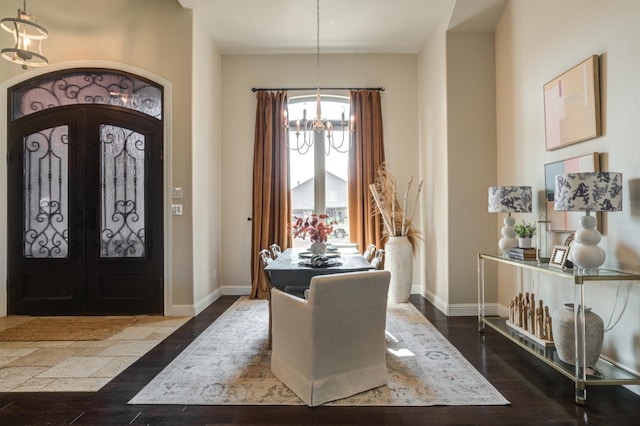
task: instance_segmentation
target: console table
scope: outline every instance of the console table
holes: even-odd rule
[[[611,270],[600,269],[597,275],[581,275],[571,270],[562,270],[551,267],[547,264],[539,264],[535,261],[520,261],[489,254],[479,253],[478,258],[478,332],[484,332],[485,325],[490,327],[575,382],[575,402],[583,405],[586,401],[586,385],[623,385],[640,384],[640,376],[618,366],[601,356],[590,375],[585,366],[585,324],[584,309],[574,309],[575,331],[578,361],[574,367],[560,361],[554,348],[544,348],[506,325],[506,319],[502,317],[485,317],[485,279],[484,268],[487,261],[509,265],[518,269],[520,274],[518,282],[520,292],[522,292],[522,275],[526,269],[564,278],[572,281],[574,285],[574,306],[584,306],[585,293],[583,283],[590,281],[640,281],[640,275],[628,274]]]

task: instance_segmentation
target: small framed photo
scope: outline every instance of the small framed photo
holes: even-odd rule
[[[549,266],[552,267],[563,269],[567,266],[566,265],[568,254],[570,248],[567,246],[555,245],[549,261]]]

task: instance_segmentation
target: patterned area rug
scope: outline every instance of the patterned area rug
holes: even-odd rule
[[[129,404],[264,405],[304,405],[302,401],[270,372],[270,352],[267,348],[268,306],[265,300],[253,300],[243,297],[235,303],[129,402]],[[443,405],[503,405],[509,403],[411,303],[401,303],[388,305],[387,324],[387,352],[388,384],[344,399],[324,404],[332,406],[420,406]]]

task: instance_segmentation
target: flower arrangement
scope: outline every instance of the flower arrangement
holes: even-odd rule
[[[534,235],[536,231],[536,225],[534,224],[526,223],[523,219],[521,224],[517,224],[514,226],[514,230],[519,238],[532,238]]]
[[[395,178],[386,169],[385,162],[379,166],[376,182],[368,186],[372,195],[375,209],[374,214],[379,213],[382,219],[384,225],[383,232],[383,236],[389,237],[398,236],[407,236],[411,244],[413,252],[416,252],[417,245],[422,236],[414,227],[412,222],[416,209],[421,191],[423,182],[419,183],[413,204],[410,215],[408,212],[408,205],[409,194],[414,177],[410,178],[404,193],[402,204],[399,203],[396,198],[396,185]]]
[[[326,242],[328,237],[333,231],[333,226],[338,222],[329,220],[329,216],[325,214],[317,214],[313,213],[305,218],[294,216],[294,222],[292,225],[292,229],[293,237],[305,239],[309,235],[309,239],[313,242],[317,241],[322,242]]]

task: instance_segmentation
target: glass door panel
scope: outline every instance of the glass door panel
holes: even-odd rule
[[[100,200],[101,200],[100,256],[104,258],[115,257],[145,257],[145,136],[132,130],[117,126],[102,124],[100,128],[101,166],[100,184],[101,188]]]
[[[46,129],[30,134],[24,138],[23,153],[23,178],[24,222],[23,254],[25,258],[67,258],[69,254],[68,187],[69,160],[68,155],[68,126],[65,125]]]

